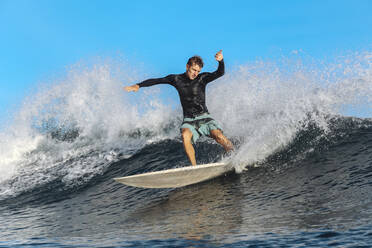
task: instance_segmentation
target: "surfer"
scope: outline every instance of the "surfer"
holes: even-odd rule
[[[206,106],[205,93],[206,85],[212,81],[224,75],[224,64],[222,50],[220,50],[215,56],[215,58],[219,64],[217,70],[211,73],[207,72],[200,73],[204,64],[202,58],[198,56],[194,56],[189,59],[186,65],[186,72],[181,74],[171,74],[165,77],[161,78],[148,79],[140,83],[124,87],[127,92],[135,91],[136,92],[142,87],[147,87],[159,84],[169,84],[173,86],[177,89],[183,110],[184,119],[180,129],[181,129],[182,138],[185,151],[192,165],[196,165],[195,152],[193,145],[200,136],[207,136],[212,138],[218,143],[222,145],[227,152],[233,150],[233,145],[223,134],[221,126],[211,117]]]

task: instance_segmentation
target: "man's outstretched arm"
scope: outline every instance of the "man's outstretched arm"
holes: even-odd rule
[[[168,84],[173,85],[174,83],[174,75],[168,75],[167,77],[161,78],[149,79],[142,82],[138,84],[136,84],[129,86],[124,87],[124,88],[127,92],[131,92],[132,91],[136,92],[142,87],[148,87],[159,84]]]

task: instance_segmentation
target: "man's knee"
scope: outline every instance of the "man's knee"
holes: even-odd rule
[[[191,131],[189,131],[191,130],[187,128],[183,128],[182,131],[182,138],[184,142],[191,142],[192,136],[193,136]]]
[[[217,129],[213,130],[211,130],[211,137],[217,141],[223,141],[225,138],[221,130]]]
[[[230,151],[234,150],[234,148],[232,144],[223,134],[221,130],[212,130],[211,133],[211,137],[215,139],[215,141],[223,146],[226,151]]]

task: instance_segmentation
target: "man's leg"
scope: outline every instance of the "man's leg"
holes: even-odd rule
[[[195,151],[191,142],[192,137],[193,135],[189,128],[182,128],[182,136],[184,148],[187,155],[192,165],[196,165],[195,152]]]
[[[226,152],[232,151],[234,148],[232,143],[223,135],[222,131],[218,129],[215,129],[210,131],[210,135],[215,141],[223,146]]]

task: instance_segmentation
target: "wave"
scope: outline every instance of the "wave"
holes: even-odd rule
[[[174,166],[177,160],[187,163],[180,145],[179,128],[182,118],[181,108],[167,105],[166,97],[162,96],[155,87],[145,89],[136,94],[125,93],[122,89],[122,81],[131,82],[143,79],[125,67],[117,67],[104,63],[88,67],[75,66],[62,78],[40,87],[38,91],[25,99],[19,110],[14,113],[12,124],[3,129],[0,135],[0,198],[12,197],[50,185],[67,190],[85,186],[96,178],[110,171],[115,163],[125,163],[132,155],[143,156],[143,150],[155,144],[166,144],[178,147],[177,151],[172,150],[170,162],[166,160],[165,166]],[[370,120],[343,117],[343,111],[348,108],[372,103],[369,94],[372,87],[370,53],[362,53],[347,58],[342,62],[314,67],[300,61],[287,60],[276,63],[261,61],[241,66],[207,87],[207,104],[211,113],[223,125],[225,134],[233,140],[236,146],[235,152],[230,157],[225,158],[221,149],[216,147],[209,139],[202,140],[199,146],[205,147],[198,154],[213,154],[210,156],[202,155],[197,160],[209,162],[213,159],[229,159],[236,167],[237,172],[243,171],[247,166],[273,163],[278,160],[281,166],[332,143],[332,137],[342,137],[350,132],[371,124]],[[160,150],[155,146],[153,153],[162,154]],[[143,158],[142,162],[148,166],[150,162]]]
[[[167,139],[146,145],[129,156],[122,154],[117,154],[115,160],[111,160],[101,164],[97,164],[99,157],[99,150],[85,155],[96,162],[96,171],[87,171],[74,179],[66,179],[77,164],[88,159],[83,157],[75,157],[74,159],[39,170],[34,169],[37,164],[30,164],[30,170],[19,171],[17,176],[3,183],[1,187],[14,189],[11,195],[3,195],[1,201],[9,206],[17,206],[27,204],[44,204],[50,202],[59,201],[80,193],[88,188],[107,188],[108,193],[121,189],[119,185],[112,180],[114,177],[131,175],[135,174],[184,166],[188,165],[188,161],[183,151],[183,146],[181,140]],[[368,165],[372,160],[364,161],[363,157],[372,151],[372,147],[369,143],[372,139],[372,120],[367,120],[352,118],[338,117],[329,122],[330,130],[325,136],[323,130],[313,124],[302,130],[295,137],[286,147],[271,154],[262,161],[256,163],[254,168],[248,169],[262,169],[265,175],[259,175],[255,180],[266,180],[261,177],[269,177],[273,176],[264,172],[271,171],[277,173],[299,169],[305,165],[309,166],[309,174],[312,168],[323,168],[322,164],[331,162],[337,165],[337,170],[350,170],[349,166],[345,168],[345,161],[351,161],[351,153],[353,157],[353,173],[359,173],[361,177],[343,180],[340,184],[347,185],[364,182],[364,177],[370,177],[370,169]],[[196,144],[197,158],[203,163],[208,163],[220,160],[225,156],[223,149],[212,142],[205,140]],[[134,189],[130,193],[135,195],[143,191]],[[355,164],[364,163],[355,170]],[[255,176],[255,171],[250,173]],[[33,168],[33,174],[29,174]]]

